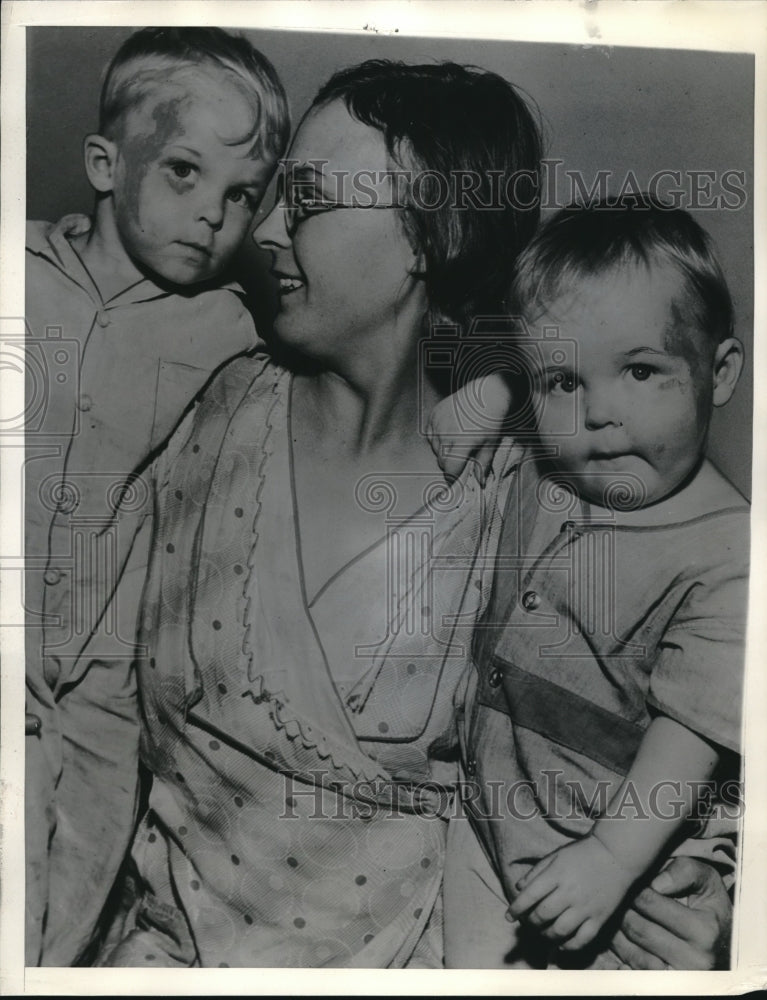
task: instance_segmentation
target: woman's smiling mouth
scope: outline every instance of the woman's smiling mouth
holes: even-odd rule
[[[279,285],[279,291],[280,295],[283,295],[291,293],[304,286],[304,282],[298,277],[281,274],[274,272],[274,276],[278,279]]]

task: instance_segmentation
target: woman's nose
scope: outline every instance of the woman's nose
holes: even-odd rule
[[[256,228],[253,233],[253,239],[260,248],[265,249],[286,248],[290,246],[292,242],[287,230],[286,219],[286,213],[284,205],[278,201],[264,219]]]

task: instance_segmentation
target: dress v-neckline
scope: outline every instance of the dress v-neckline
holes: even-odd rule
[[[297,569],[304,606],[309,614],[320,598],[351,568],[385,542],[388,536],[386,531],[372,542],[347,560],[325,580],[310,599],[307,592],[301,531],[301,525],[296,477],[293,430],[293,395],[296,376],[291,372],[288,392],[287,421],[288,453],[292,516],[294,532]],[[407,517],[397,523],[404,525],[419,516],[427,507],[428,503],[423,503]]]

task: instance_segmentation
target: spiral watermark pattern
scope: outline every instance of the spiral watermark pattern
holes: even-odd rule
[[[73,514],[78,507],[82,498],[82,492],[71,479],[62,479],[59,474],[54,474],[45,478],[41,484],[39,492],[40,500],[45,509],[54,513]]]

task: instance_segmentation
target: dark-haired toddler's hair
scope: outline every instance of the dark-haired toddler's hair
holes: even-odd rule
[[[412,245],[423,257],[423,274],[430,306],[427,323],[456,323],[467,333],[474,318],[503,312],[507,306],[510,281],[517,255],[535,232],[539,219],[539,168],[542,153],[540,130],[526,102],[509,82],[492,72],[452,63],[414,65],[384,60],[371,60],[337,73],[318,92],[313,108],[340,98],[355,119],[382,132],[388,153],[398,166],[410,174],[411,183],[405,184],[403,221]],[[473,198],[460,195],[461,176],[470,180]],[[415,177],[419,182],[421,198],[413,198]]]
[[[647,194],[633,193],[622,198],[606,198],[585,206],[575,205],[561,210],[544,224],[518,260],[512,291],[513,309],[531,320],[562,295],[574,289],[585,279],[631,265],[655,266],[675,269],[683,280],[686,293],[682,306],[697,328],[715,345],[732,336],[734,324],[732,299],[711,239],[687,211],[671,206]]]
[[[109,65],[101,91],[99,121],[99,133],[111,139],[117,139],[127,112],[138,105],[153,88],[163,83],[170,72],[179,68],[211,64],[235,76],[258,105],[258,119],[255,129],[254,153],[278,159],[283,153],[290,137],[290,119],[285,91],[273,66],[245,37],[231,34],[219,28],[195,27],[182,28],[150,27],[136,32],[124,42]]]

